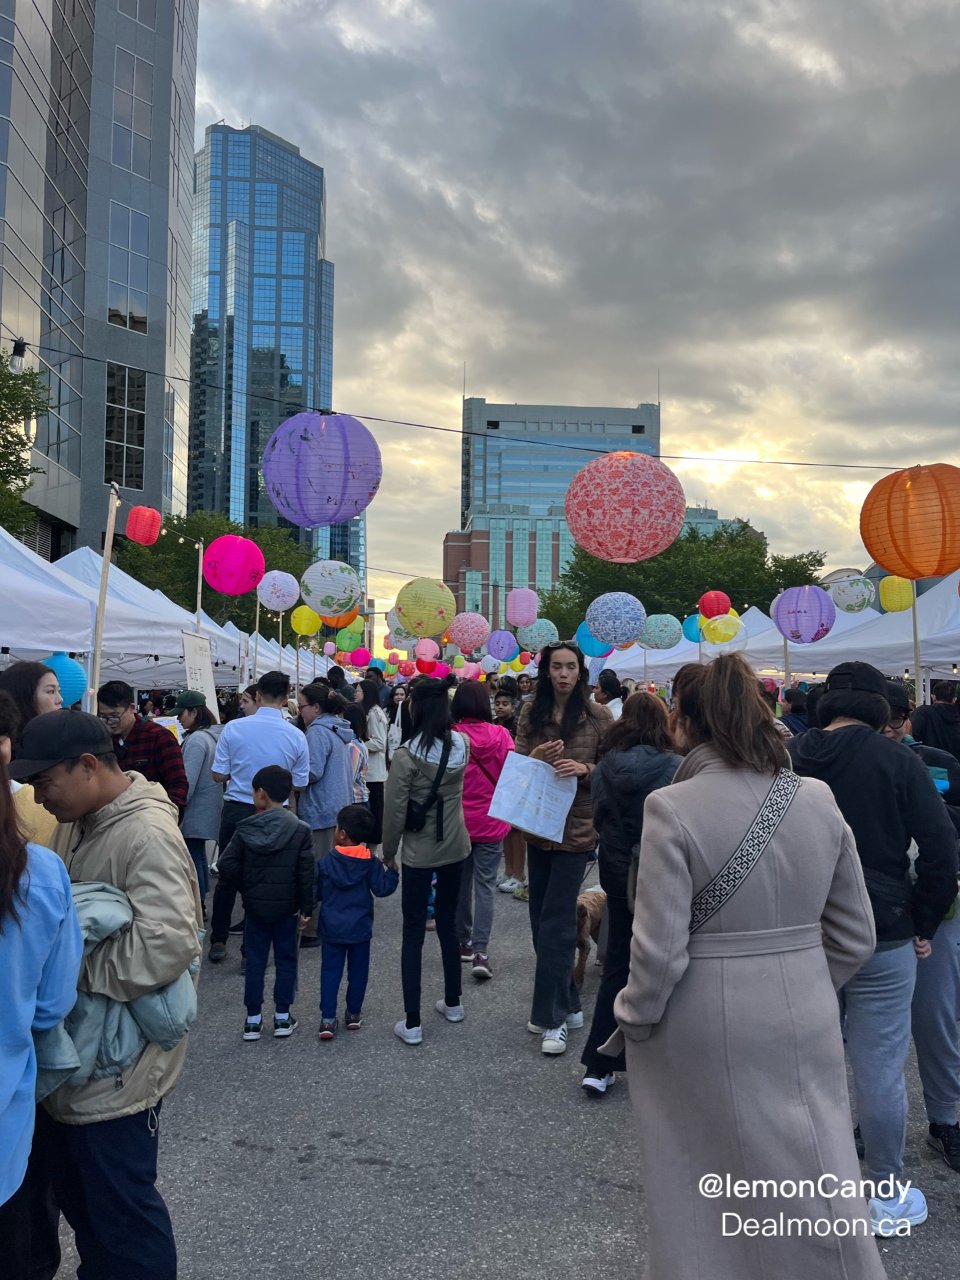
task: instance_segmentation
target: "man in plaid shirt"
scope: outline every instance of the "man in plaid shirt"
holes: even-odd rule
[[[143,718],[137,713],[132,687],[121,681],[109,681],[98,690],[98,716],[112,735],[115,753],[122,770],[139,772],[150,782],[159,783],[166,791],[171,802],[182,810],[187,801],[188,785],[180,746],[174,734],[166,728]]]

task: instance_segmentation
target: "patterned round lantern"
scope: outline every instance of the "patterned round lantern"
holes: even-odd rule
[[[915,580],[949,574],[960,567],[960,468],[940,462],[929,466],[918,466],[894,472],[878,481],[869,492],[861,510],[860,531],[864,545],[877,564],[892,574]]]
[[[488,653],[502,662],[510,662],[519,653],[519,645],[514,634],[506,630],[497,630],[492,632],[487,642]]]
[[[321,615],[324,626],[337,630],[348,627],[355,622],[359,615],[359,611],[356,607],[341,614],[327,615]]]
[[[912,607],[913,601],[913,583],[902,576],[890,575],[881,579],[879,585],[879,595],[882,608],[889,613],[903,611]]]
[[[363,424],[349,415],[322,415],[315,413],[301,413],[283,422],[274,432],[265,448],[262,467],[265,491],[279,514],[297,526],[312,529],[345,522],[363,512],[376,495],[383,474],[380,452],[373,436]]]
[[[408,660],[404,660],[397,664],[398,674],[408,678],[414,675],[416,671],[416,667],[414,662]]]
[[[776,627],[786,639],[799,644],[808,644],[816,642],[828,634],[836,619],[836,608],[829,594],[818,586],[807,585],[784,589],[771,606],[771,617]]]
[[[466,612],[455,615],[448,628],[451,640],[463,653],[470,653],[480,648],[486,641],[490,633],[490,624],[484,616],[478,613]]]
[[[553,622],[545,618],[539,618],[527,626],[520,626],[517,631],[517,638],[519,642],[525,649],[538,652],[546,646],[555,643],[559,638],[559,631]]]
[[[679,535],[685,519],[686,503],[682,487],[673,472],[659,460],[648,455],[628,452],[614,452],[594,459],[578,472],[569,486],[565,501],[565,514],[573,539],[588,553],[602,559],[619,563],[630,563],[651,558],[668,548]]]
[[[422,638],[415,643],[414,652],[416,657],[430,660],[434,660],[438,659],[440,651],[439,646],[435,640],[428,638]]]
[[[726,640],[714,641],[707,640],[705,631],[702,647],[702,654],[705,658],[710,659],[726,654],[741,651],[747,647],[749,640],[749,635],[744,624],[737,619],[732,619],[729,615],[725,615],[721,618],[707,620],[707,626],[716,623],[732,624],[736,629],[732,635]],[[723,627],[724,632],[729,631],[730,625]]]
[[[678,618],[668,614],[655,614],[648,617],[644,632],[641,640],[649,649],[664,650],[672,648],[679,643],[682,637],[682,627]]]
[[[59,651],[42,660],[42,664],[57,675],[64,708],[69,708],[82,699],[87,692],[88,684],[87,674],[83,666],[64,652]]]
[[[320,629],[322,621],[319,615],[307,605],[301,605],[292,612],[290,620],[290,624],[296,635],[307,636],[315,635]]]
[[[611,652],[612,646],[598,639],[591,631],[586,622],[582,622],[577,628],[574,639],[575,643],[584,655],[588,657],[598,657],[605,656]]]
[[[331,560],[318,560],[305,571],[301,580],[302,598],[323,617],[350,613],[359,605],[363,597],[363,587],[357,570],[345,563]]]
[[[206,549],[202,563],[203,578],[213,590],[225,595],[239,596],[254,590],[264,576],[266,562],[260,549],[252,540],[236,535],[224,535],[214,540]]]
[[[417,637],[403,626],[396,612],[395,607],[386,614],[386,622],[397,644],[402,647],[408,643],[413,643]]]
[[[266,573],[257,586],[257,596],[261,604],[268,609],[277,612],[284,612],[296,604],[300,596],[300,584],[294,575],[285,572],[274,570]]]
[[[860,613],[871,605],[876,597],[876,590],[872,581],[863,576],[855,576],[834,581],[827,586],[828,592],[838,609],[848,613]]]
[[[704,593],[699,600],[699,612],[708,619],[729,613],[731,606],[731,600],[727,594],[718,590],[711,590]]]
[[[740,634],[743,624],[729,613],[707,618],[702,626],[702,635],[705,642],[715,645],[725,644],[734,639]]]
[[[370,665],[372,656],[368,648],[361,646],[356,648],[351,652],[350,657],[351,664],[356,667],[367,667]]]
[[[698,614],[691,614],[684,619],[682,625],[682,634],[685,639],[692,643],[698,643],[702,640],[701,625],[701,616]]]
[[[125,528],[125,534],[128,539],[145,546],[150,546],[156,543],[160,535],[162,520],[160,511],[144,506],[134,506],[128,511]]]
[[[499,671],[500,665],[500,660],[490,654],[486,654],[481,658],[480,667],[483,673],[490,674]]]
[[[401,588],[396,599],[395,612],[405,630],[417,636],[433,636],[443,633],[456,616],[456,602],[452,593],[442,581],[419,577]]]
[[[641,602],[631,594],[624,592],[610,592],[602,595],[595,599],[587,609],[585,621],[590,632],[599,642],[616,646],[629,645],[641,637],[646,624],[646,612]]]
[[[535,590],[527,588],[515,588],[506,594],[506,619],[508,624],[513,627],[527,626],[533,623],[537,617],[539,606],[539,598]]]

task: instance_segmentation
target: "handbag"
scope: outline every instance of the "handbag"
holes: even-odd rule
[[[428,814],[433,805],[437,805],[436,836],[438,843],[443,841],[443,801],[439,799],[439,790],[445,773],[451,750],[452,740],[448,740],[443,744],[437,771],[426,797],[422,801],[412,798],[408,799],[405,823],[406,830],[416,833],[423,831],[426,825]]]
[[[699,929],[725,905],[741,886],[763,853],[778,828],[801,784],[800,776],[789,769],[779,771],[752,824],[739,846],[717,874],[695,897],[692,904],[689,928],[690,935]]]

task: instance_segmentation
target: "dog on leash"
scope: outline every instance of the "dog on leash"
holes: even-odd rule
[[[586,966],[591,948],[591,940],[599,946],[599,936],[607,899],[606,893],[599,889],[593,889],[580,894],[577,900],[577,957],[574,975],[575,982],[578,989],[582,988],[585,977]]]

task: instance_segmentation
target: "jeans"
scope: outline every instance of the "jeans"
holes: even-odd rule
[[[528,844],[528,880],[530,921],[536,960],[531,1022],[546,1030],[562,1025],[568,1013],[580,1011],[580,998],[574,980],[577,927],[576,903],[587,867],[588,853],[547,851]]]
[[[407,1027],[412,1028],[420,1025],[422,953],[432,879],[436,875],[435,916],[437,938],[440,946],[444,973],[444,997],[448,1006],[459,1006],[461,995],[461,966],[456,928],[456,912],[463,869],[463,861],[435,868],[403,866],[401,880],[401,903],[403,920],[401,962],[402,988]]]
[[[298,949],[298,918],[295,914],[269,923],[246,916],[244,935],[246,962],[244,998],[248,1015],[260,1014],[262,1008],[265,973],[271,944],[273,948],[275,966],[274,1003],[276,1012],[281,1015],[288,1012],[296,996]]]
[[[876,951],[854,978],[841,989],[840,999],[847,1052],[853,1075],[855,1108],[865,1148],[864,1167],[866,1178],[899,1177],[902,1170],[908,1106],[904,1072],[911,1034],[911,1009],[917,966],[913,945],[909,942],[889,949]]]
[[[492,928],[497,875],[502,855],[502,841],[475,843],[471,844],[471,852],[463,867],[457,914],[457,932],[460,943],[473,942],[474,951],[483,954],[487,954]]]
[[[40,1109],[34,1143],[52,1179],[56,1201],[73,1231],[80,1260],[79,1277],[89,1280],[176,1280],[177,1256],[171,1221],[165,1202],[156,1188],[160,1102],[155,1107],[129,1116],[82,1125],[68,1125],[55,1121]],[[46,1248],[57,1247],[53,1241]]]
[[[369,806],[375,820],[375,829],[367,843],[372,848],[382,843],[383,837],[383,823],[385,796],[385,783],[368,781]]]
[[[196,868],[201,899],[204,901],[209,890],[209,872],[206,851],[206,840],[198,837],[184,837],[185,843]]]
[[[912,1005],[912,1029],[928,1122],[949,1125],[957,1124],[960,1101],[960,1025],[957,1020],[958,1001],[960,997],[960,918],[941,922],[932,940],[932,953],[929,958],[918,962],[916,981]]]
[[[349,943],[323,942],[321,973],[321,1017],[327,1021],[336,1018],[339,993],[345,962],[348,970],[348,980],[346,994],[346,1009],[348,1013],[361,1014],[369,976],[371,941]]]
[[[613,1071],[624,1071],[626,1067],[623,1053],[614,1057],[598,1054],[597,1049],[618,1029],[613,1009],[615,998],[627,983],[630,967],[633,915],[627,897],[608,894],[606,906],[608,930],[602,977],[596,1000],[590,1032],[581,1059],[588,1072],[604,1075]]]
[[[210,945],[227,942],[236,896],[236,889],[218,881],[214,894],[210,923]],[[225,850],[240,821],[254,813],[255,809],[254,805],[228,800],[223,805],[218,841],[221,853]]]

